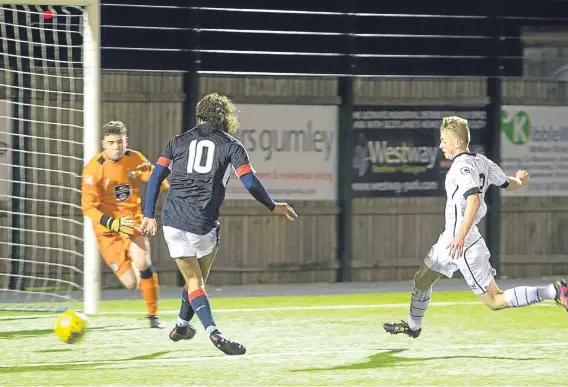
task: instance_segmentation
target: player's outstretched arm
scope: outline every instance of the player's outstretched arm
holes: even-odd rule
[[[514,191],[526,186],[530,183],[530,177],[527,171],[523,170],[518,170],[515,177],[510,176],[508,177],[509,183],[507,187],[506,188],[507,191]]]
[[[146,190],[146,196],[144,210],[144,217],[140,227],[140,231],[143,235],[150,236],[154,236],[157,230],[157,224],[154,218],[155,216],[155,208],[160,192],[160,188],[168,175],[169,175],[170,171],[168,167],[169,163],[164,162],[163,158],[159,158],[163,161],[159,160],[152,173],[148,182]]]
[[[284,215],[290,220],[294,220],[298,217],[293,209],[286,203],[279,203],[274,201],[264,187],[254,172],[249,172],[239,177],[242,183],[252,196],[271,211],[277,214]]]
[[[290,220],[296,220],[297,215],[291,207],[286,203],[278,203],[273,200],[256,175],[255,172],[250,163],[248,155],[245,149],[241,143],[236,141],[231,144],[229,150],[231,164],[235,169],[235,171],[242,183],[249,192],[258,202],[262,204],[272,212],[280,215],[284,215]]]

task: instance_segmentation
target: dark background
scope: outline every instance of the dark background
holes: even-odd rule
[[[456,1],[371,1],[289,0],[285,1],[223,0],[176,1],[102,0],[102,67],[109,69],[184,70],[192,67],[191,52],[199,51],[200,72],[270,72],[324,74],[340,74],[345,72],[344,58],[340,55],[351,51],[354,55],[354,73],[360,75],[399,75],[522,76],[522,52],[521,31],[523,27],[560,28],[568,26],[568,0],[526,1],[496,0]],[[263,8],[282,10],[319,11],[326,14],[258,13],[249,10]],[[502,73],[497,75],[491,57],[496,55],[501,59]],[[246,30],[296,31],[305,33],[254,33]],[[126,4],[149,5],[135,7]],[[284,52],[297,54],[277,55]],[[191,7],[208,7],[199,10]],[[348,12],[360,14],[349,16]]]
[[[337,281],[351,280],[353,137],[352,114],[354,109],[356,85],[352,76],[396,77],[400,80],[409,77],[443,77],[464,76],[485,77],[487,101],[487,129],[479,139],[488,157],[500,161],[500,129],[503,77],[526,77],[528,63],[545,70],[530,76],[554,79],[554,71],[568,65],[567,38],[534,41],[527,46],[521,37],[528,31],[545,31],[552,37],[554,31],[568,31],[568,0],[519,1],[507,0],[448,1],[306,0],[269,1],[235,0],[152,0],[101,0],[101,57],[103,70],[183,71],[182,91],[184,95],[180,133],[195,122],[195,105],[200,95],[200,76],[204,74],[276,75],[327,75],[337,80],[338,122],[338,157],[335,252],[338,263]],[[27,165],[26,155],[34,151],[35,142],[26,140],[35,128],[31,122],[32,90],[40,82],[53,80],[53,74],[72,74],[81,68],[81,9],[55,7],[57,13],[70,13],[73,17],[44,19],[40,16],[46,7],[30,6],[27,12],[9,7],[0,11],[0,33],[8,38],[2,40],[2,67],[19,75],[11,77],[12,98],[21,102],[13,115],[18,134],[12,137],[12,148],[24,152],[13,151],[13,208],[18,208],[26,197],[25,186],[17,182],[25,179],[20,165]],[[500,236],[500,201],[498,190],[488,191],[487,198],[490,209],[487,216],[486,241],[491,251],[493,267],[499,268]],[[34,255],[21,250],[16,242],[25,239],[24,228],[14,230],[12,256],[24,260]],[[59,85],[42,85],[49,92],[57,92]],[[463,83],[448,82],[444,87],[463,87]],[[12,224],[20,224],[19,214],[13,213]],[[18,265],[12,265],[12,274],[19,272]],[[65,22],[74,23],[72,28],[63,27]],[[534,54],[525,54],[528,46]]]

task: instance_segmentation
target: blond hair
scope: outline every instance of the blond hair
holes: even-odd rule
[[[458,139],[464,143],[467,148],[470,142],[470,131],[468,126],[468,122],[466,119],[456,116],[450,116],[448,117],[444,117],[441,124],[440,131],[445,132],[449,132],[453,134]]]
[[[216,129],[224,131],[231,134],[235,133],[239,126],[239,122],[235,113],[237,109],[231,101],[226,96],[222,96],[216,93],[212,93],[203,97],[198,103],[196,109],[196,115],[198,119],[209,123]]]

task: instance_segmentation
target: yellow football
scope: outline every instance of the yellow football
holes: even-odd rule
[[[55,328],[55,333],[59,338],[61,340],[66,343],[71,344],[81,341],[85,335],[88,322],[87,317],[82,313],[70,310],[67,310],[58,316]]]

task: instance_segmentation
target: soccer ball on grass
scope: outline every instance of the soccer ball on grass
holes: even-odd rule
[[[84,314],[70,310],[67,310],[58,316],[55,328],[56,335],[65,343],[72,344],[81,341],[85,335],[88,322],[87,318]]]

